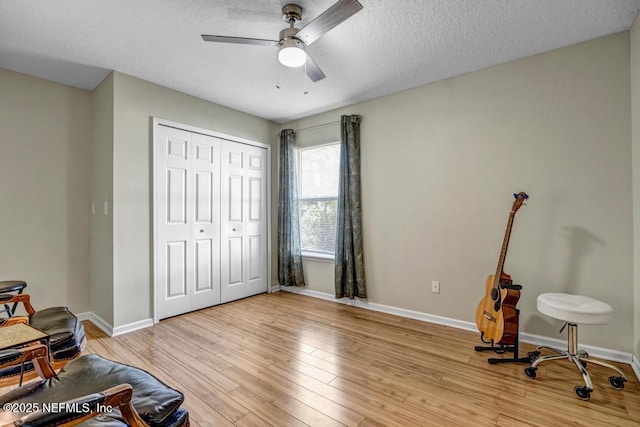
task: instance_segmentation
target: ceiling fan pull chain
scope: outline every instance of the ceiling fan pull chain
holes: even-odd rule
[[[306,61],[304,65],[303,82],[303,94],[306,95],[309,93],[309,80],[307,77],[307,64]]]

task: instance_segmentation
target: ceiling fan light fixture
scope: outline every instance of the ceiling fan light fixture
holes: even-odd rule
[[[275,46],[279,47],[278,58],[280,63],[285,66],[294,68],[304,66],[304,74],[313,82],[318,82],[326,77],[320,68],[306,52],[306,48],[328,32],[364,8],[358,0],[338,0],[333,5],[317,16],[301,29],[295,28],[295,24],[302,21],[302,6],[293,3],[285,4],[282,8],[282,20],[290,25],[281,31],[277,40],[229,36],[202,34],[203,40],[208,42],[229,43],[248,45],[254,45]]]
[[[281,42],[280,50],[278,54],[278,60],[282,65],[293,68],[303,66],[306,62],[306,53],[301,42],[295,39],[291,38],[290,39],[286,39]]]

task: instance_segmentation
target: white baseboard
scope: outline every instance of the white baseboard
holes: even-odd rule
[[[270,291],[271,293],[280,291],[281,290],[281,286],[279,285],[274,285],[276,286],[271,286],[271,291]]]
[[[90,321],[96,326],[109,336],[113,336],[113,328],[111,324],[110,324],[99,316],[95,314],[90,312],[91,313],[87,313],[89,316],[88,320]]]
[[[110,337],[121,335],[130,332],[148,327],[153,325],[153,319],[150,318],[120,326],[114,328],[112,325],[99,316],[91,312],[84,312],[76,315],[76,317],[81,321],[89,320],[97,327]]]
[[[396,307],[369,302],[364,300],[356,299],[351,300],[347,298],[337,299],[331,294],[298,287],[289,286],[285,287],[281,287],[280,290],[309,296],[344,304],[400,316],[474,332],[478,331],[475,323]],[[615,350],[607,349],[601,347],[586,345],[581,345],[580,348],[588,352],[590,356],[598,358],[630,364],[634,367],[636,374],[640,378],[640,364],[635,358],[636,367],[632,363],[632,354]],[[520,333],[520,341],[536,345],[543,345],[562,349],[566,348],[567,344],[566,340],[552,338],[526,333]]]
[[[79,319],[77,320],[83,321],[90,320],[92,315],[92,313],[90,312],[82,312],[74,315]]]
[[[580,344],[578,349],[588,351],[589,356],[628,364],[631,364],[632,360],[632,355],[631,353],[614,350],[596,346]],[[556,339],[528,333],[520,333],[520,341],[527,343],[563,349],[567,348],[567,339]]]
[[[631,365],[638,379],[640,380],[640,360],[634,354],[632,357],[632,361]]]
[[[153,326],[153,318],[148,318],[138,321],[134,322],[124,325],[113,328],[113,334],[110,336],[116,336],[124,334],[148,327]]]
[[[477,331],[475,323],[468,322],[444,317],[425,313],[376,303],[372,303],[365,300],[344,298],[340,299],[336,299],[332,294],[311,290],[299,287],[289,286],[281,287],[282,291],[301,294],[353,306],[360,307],[372,310],[414,319],[443,325],[471,331]]]

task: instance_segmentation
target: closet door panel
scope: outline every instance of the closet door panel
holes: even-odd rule
[[[222,248],[221,257],[221,298],[222,302],[232,301],[246,296],[245,271],[245,227],[244,220],[246,209],[245,192],[245,157],[243,151],[243,145],[225,141],[222,145],[222,152],[221,179],[223,183],[221,190],[221,209],[223,213],[221,227]]]
[[[158,262],[157,274],[158,292],[158,306],[160,318],[170,317],[190,310],[192,276],[192,248],[190,238],[189,209],[188,202],[191,194],[190,153],[192,138],[191,133],[167,127],[160,127],[157,137],[156,197],[157,233],[156,247]]]
[[[220,257],[219,207],[220,167],[220,144],[218,139],[212,137],[164,126],[158,126],[156,142],[156,235],[158,299],[159,318],[169,317],[220,303],[219,269]]]
[[[222,187],[221,204],[223,213],[222,240],[227,240],[228,244],[222,244],[223,252],[221,256],[223,261],[221,289],[222,301],[225,302],[253,295],[267,291],[266,263],[267,258],[266,211],[266,149],[238,143],[225,142],[222,146],[222,180],[228,183]]]
[[[209,136],[193,133],[193,158],[191,172],[193,176],[194,187],[192,205],[192,222],[191,231],[193,250],[193,270],[194,281],[190,309],[195,310],[215,305],[220,303],[220,190],[220,140]]]
[[[246,282],[246,296],[267,292],[267,230],[266,211],[267,207],[266,198],[266,150],[258,147],[248,146],[245,149],[245,155],[247,159],[246,176],[247,199],[246,218],[246,243],[247,261],[245,266]]]

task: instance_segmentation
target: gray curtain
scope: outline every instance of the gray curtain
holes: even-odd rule
[[[360,182],[360,127],[361,117],[353,115],[349,116],[343,115],[341,119],[341,149],[337,220],[337,228],[335,258],[335,298],[347,297],[351,299],[356,297],[367,298],[365,280],[362,223],[361,195]]]
[[[302,263],[299,226],[299,218],[295,154],[294,149],[295,135],[292,129],[281,130],[280,137],[279,182],[278,233],[278,277],[280,286],[305,286]]]

